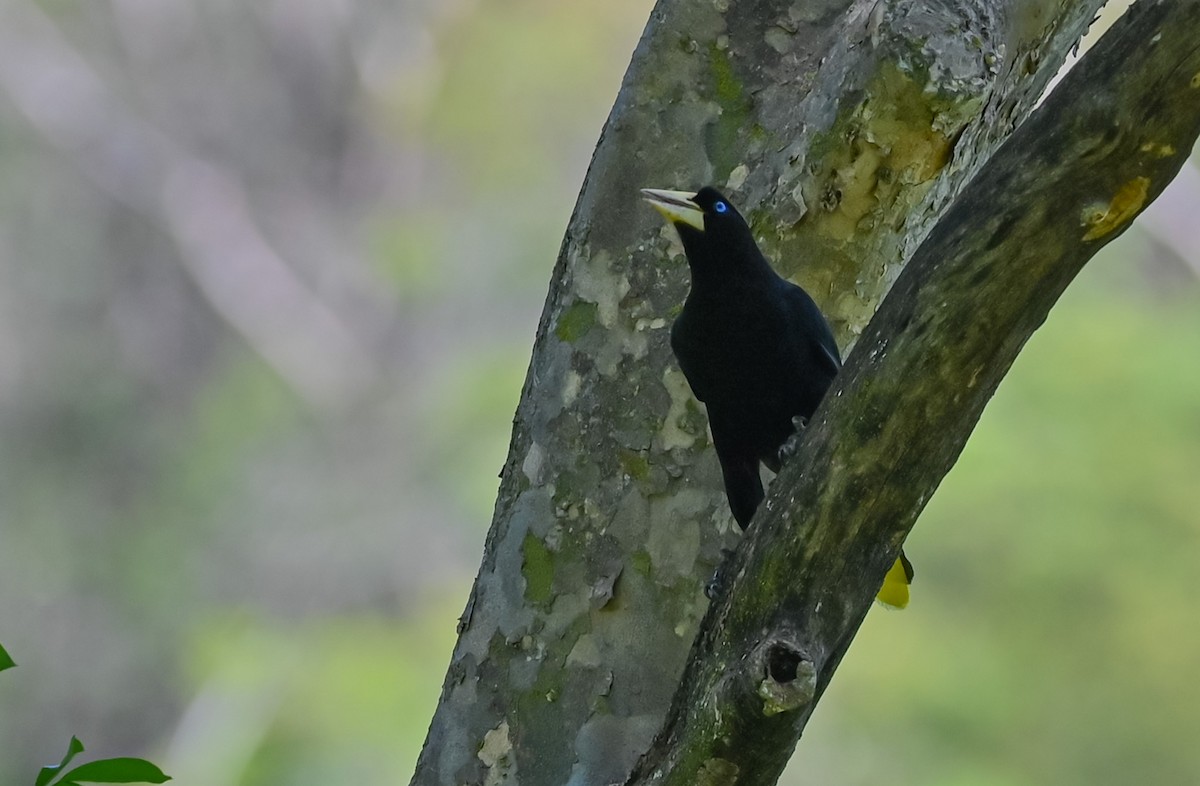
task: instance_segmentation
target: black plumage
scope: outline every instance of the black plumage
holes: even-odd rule
[[[671,346],[696,398],[705,404],[730,506],[738,524],[745,530],[764,495],[758,467],[761,463],[778,472],[780,449],[794,429],[793,417],[810,418],[840,368],[840,356],[830,328],[814,301],[803,289],[778,275],[759,250],[747,223],[730,202],[712,187],[705,187],[690,199],[702,214],[703,228],[670,216],[680,236],[691,271],[691,288],[682,310],[671,329]]]
[[[687,299],[671,330],[671,347],[696,398],[705,404],[730,506],[739,527],[746,529],[764,496],[759,464],[779,472],[781,448],[794,431],[794,419],[810,419],[841,367],[840,353],[828,323],[808,293],[776,273],[758,248],[748,224],[728,199],[711,186],[694,193],[645,189],[644,195],[677,229],[690,267],[691,286]],[[911,568],[904,559],[905,582],[911,578]]]

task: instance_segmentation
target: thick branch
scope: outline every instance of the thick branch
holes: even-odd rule
[[[721,185],[744,211],[767,253],[812,293],[832,319],[843,347],[862,331],[880,298],[951,199],[1026,114],[1101,0],[716,0],[659,0],[597,148],[553,274],[483,560],[463,621],[442,696],[413,780],[419,786],[489,782],[546,786],[623,781],[662,723],[707,603],[701,590],[732,535],[719,469],[708,440],[703,410],[694,402],[667,346],[667,325],[687,292],[687,267],[672,232],[637,198],[639,187]]]
[[[886,299],[806,434],[802,454],[779,478],[735,562],[732,590],[709,610],[663,731],[630,783],[774,783],[915,519],[957,457],[989,398],[1019,351],[1073,277],[1098,249],[1122,232],[1179,170],[1200,131],[1200,3],[1195,0],[1143,0],[1096,46],[978,175],[918,251]]]

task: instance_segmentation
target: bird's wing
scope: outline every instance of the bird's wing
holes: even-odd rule
[[[835,375],[840,371],[841,365],[836,346],[830,333],[827,341],[820,337],[813,337],[813,344],[816,355],[827,368],[831,375]]]
[[[816,361],[826,368],[832,378],[841,370],[841,359],[837,344],[833,336],[831,328],[818,307],[808,294],[799,287],[788,283],[789,293],[793,314],[798,321],[799,332],[809,343],[809,348]]]

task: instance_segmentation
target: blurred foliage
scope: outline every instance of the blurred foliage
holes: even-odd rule
[[[58,753],[63,727],[78,731],[100,757],[139,753],[159,763],[183,786],[407,782],[440,689],[457,616],[476,568],[545,287],[587,161],[651,4],[648,0],[570,6],[545,0],[365,0],[359,2],[16,1],[0,24],[0,638],[23,657],[21,680],[0,680],[0,783],[19,783]],[[908,612],[872,612],[801,744],[788,783],[954,784],[1199,782],[1200,757],[1190,744],[1200,725],[1189,666],[1200,658],[1200,636],[1186,624],[1200,518],[1200,371],[1200,286],[1184,264],[1134,231],[1089,268],[1025,350],[908,545],[919,572]]]

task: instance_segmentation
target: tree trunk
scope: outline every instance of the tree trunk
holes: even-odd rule
[[[593,158],[552,277],[480,571],[460,623],[460,635],[413,783],[605,784],[625,779],[665,718],[707,602],[701,590],[723,547],[736,542],[703,418],[667,348],[667,329],[686,292],[687,270],[674,236],[638,198],[638,188],[722,186],[743,210],[768,257],[816,297],[847,350],[907,261],[963,186],[1026,115],[1099,6],[1099,0],[996,0],[786,3],[769,0],[660,1],[652,15]],[[876,548],[861,556],[866,570],[889,549]],[[959,423],[964,439],[974,421]]]
[[[975,177],[906,267],[808,427],[797,462],[782,471],[731,567],[733,586],[706,615],[666,725],[629,784],[774,784],[918,514],[957,458],[981,413],[1021,348],[1086,261],[1127,227],[1180,170],[1200,133],[1200,0],[1144,0],[1122,18]]]

